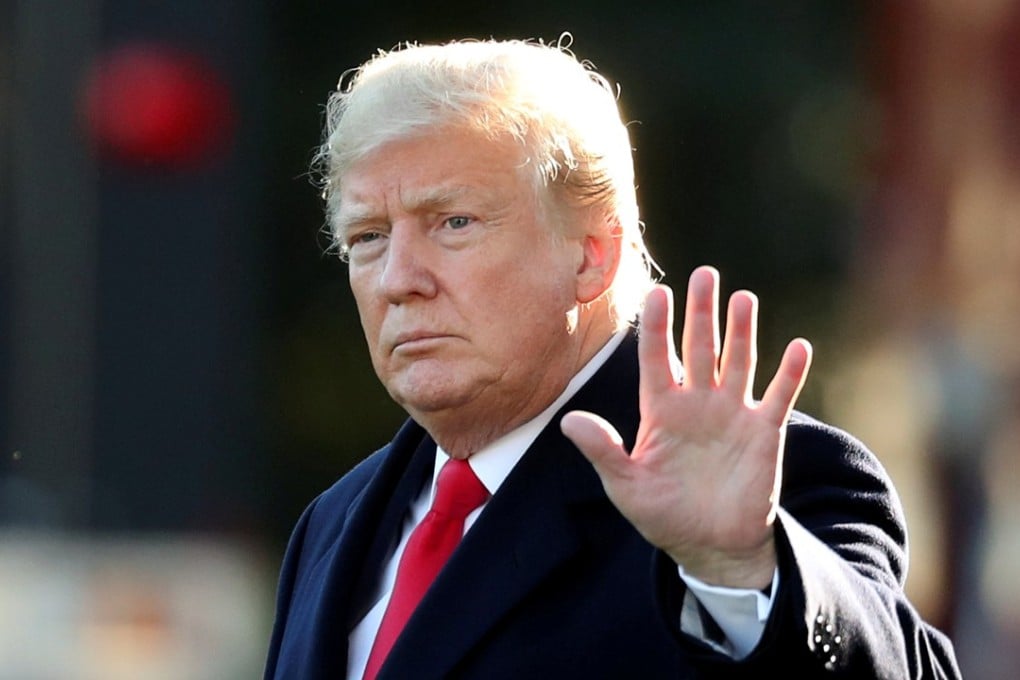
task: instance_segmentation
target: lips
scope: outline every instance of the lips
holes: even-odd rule
[[[412,346],[419,343],[423,343],[430,340],[434,340],[449,337],[447,334],[430,331],[411,331],[398,334],[392,344],[393,351],[405,346]]]

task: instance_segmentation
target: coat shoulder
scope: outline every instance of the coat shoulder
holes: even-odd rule
[[[309,545],[309,541],[319,537],[324,539],[335,537],[337,524],[343,522],[351,508],[364,491],[381,465],[392,445],[388,444],[369,455],[317,496],[307,507],[300,523],[305,525],[305,550],[315,552],[314,547]]]

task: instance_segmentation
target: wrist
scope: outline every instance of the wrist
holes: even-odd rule
[[[694,552],[690,551],[666,551],[672,560],[688,575],[705,584],[722,587],[755,590],[763,590],[771,587],[778,561],[774,540],[770,534],[768,541],[763,545],[753,550],[736,552],[715,550]]]

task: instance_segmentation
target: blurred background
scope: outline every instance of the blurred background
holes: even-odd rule
[[[727,288],[751,287],[762,297],[762,373],[770,372],[788,338],[803,334],[815,344],[815,367],[800,406],[863,438],[889,469],[907,507],[912,553],[908,590],[926,617],[952,635],[968,678],[1015,678],[1020,668],[1020,587],[1013,582],[1020,553],[1020,237],[1020,1],[936,0],[741,2],[406,2],[370,3],[216,0],[1,0],[0,22],[0,680],[68,678],[258,678],[271,623],[275,578],[289,531],[305,505],[364,455],[385,443],[402,418],[372,375],[342,263],[324,253],[321,205],[306,173],[322,124],[322,105],[342,72],[397,42],[492,36],[555,39],[570,30],[574,51],[619,85],[636,152],[639,192],[650,247],[679,294],[696,264],[718,265]]]

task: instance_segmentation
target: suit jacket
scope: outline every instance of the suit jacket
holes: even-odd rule
[[[890,482],[874,456],[847,434],[797,413],[788,427],[778,536],[780,585],[761,643],[749,657],[738,663],[679,630],[684,587],[671,560],[642,539],[608,500],[591,465],[559,431],[559,416],[541,433],[478,518],[411,617],[378,678],[620,678],[783,677],[938,678],[959,676],[950,642],[921,619],[903,594],[906,536],[901,508]],[[419,425],[409,420],[387,446],[373,454],[311,503],[298,522],[286,552],[280,577],[278,604],[265,674],[266,679],[336,679],[346,677],[348,634],[371,606],[381,568],[399,536],[403,516],[433,468],[435,444]],[[580,409],[600,414],[617,427],[630,447],[638,426],[636,341],[630,337],[561,411]]]

